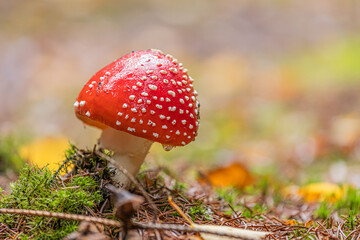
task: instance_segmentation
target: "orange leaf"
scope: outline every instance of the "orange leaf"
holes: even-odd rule
[[[241,164],[237,162],[235,162],[226,167],[221,167],[211,171],[205,174],[205,176],[198,180],[201,182],[209,182],[214,186],[219,187],[223,187],[232,186],[242,188],[253,183],[254,179],[248,170]]]

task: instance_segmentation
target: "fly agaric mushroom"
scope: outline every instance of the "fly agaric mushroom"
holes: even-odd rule
[[[173,147],[186,145],[195,139],[199,125],[199,103],[197,99],[197,93],[193,87],[193,79],[188,75],[187,70],[170,55],[165,55],[160,50],[149,50],[133,52],[111,63],[96,73],[83,88],[74,104],[76,116],[86,124],[103,129],[99,140],[100,146],[113,151],[115,161],[133,175],[137,174],[153,142],[158,142],[162,144],[165,150],[169,151]],[[129,181],[121,172],[116,172],[113,179],[122,187],[128,187]]]

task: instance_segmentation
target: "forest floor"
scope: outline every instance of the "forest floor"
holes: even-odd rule
[[[359,217],[360,205],[359,190],[351,186],[340,186],[328,183],[309,184],[303,187],[286,184],[273,176],[251,174],[238,163],[201,174],[199,179],[190,179],[186,181],[176,173],[174,169],[163,167],[148,168],[145,166],[138,176],[138,180],[129,191],[111,193],[107,187],[111,181],[109,177],[111,174],[105,166],[108,157],[97,150],[80,150],[73,146],[66,153],[67,159],[62,166],[62,170],[72,169],[69,173],[61,177],[60,171],[52,172],[45,168],[27,167],[21,171],[19,179],[11,185],[11,191],[3,194],[0,203],[0,208],[25,209],[78,214],[100,218],[108,218],[121,221],[125,226],[120,227],[104,224],[91,226],[84,223],[78,228],[79,221],[60,220],[55,217],[51,218],[44,213],[39,214],[43,216],[29,216],[26,212],[19,215],[2,214],[1,219],[0,234],[2,239],[59,239],[73,233],[68,239],[100,239],[116,239],[125,234],[125,228],[131,229],[126,239],[212,239],[205,235],[181,228],[195,224],[201,225],[224,226],[266,232],[266,239],[358,239],[360,235],[360,224]],[[224,178],[219,182],[233,181],[231,177],[232,171],[240,175],[243,187],[217,186],[216,178]],[[176,224],[181,229],[157,229],[150,226],[143,229],[135,223],[152,224]],[[221,232],[214,239],[231,239],[221,236]],[[115,202],[115,217],[113,208],[108,202]],[[116,200],[109,200],[111,194]],[[218,231],[217,227],[212,227],[213,231]],[[126,208],[128,202],[132,207]],[[237,182],[239,178],[233,176]],[[244,237],[239,239],[253,239]]]

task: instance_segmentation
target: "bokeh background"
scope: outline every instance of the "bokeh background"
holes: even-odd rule
[[[201,104],[201,124],[197,140],[185,147],[166,152],[157,144],[153,146],[148,161],[167,165],[180,171],[183,163],[191,163],[196,170],[207,169],[234,161],[240,161],[256,172],[269,171],[294,181],[325,180],[340,183],[344,182],[359,185],[360,179],[360,2],[355,0],[306,0],[302,1],[234,0],[221,1],[189,0],[174,1],[156,0],[137,0],[127,1],[105,0],[46,0],[40,1],[2,0],[0,7],[0,141],[10,136],[23,144],[45,137],[65,137],[78,146],[92,148],[99,135],[99,130],[85,126],[73,115],[73,104],[81,88],[94,73],[115,59],[134,50],[157,48],[173,55],[181,61],[195,80],[195,85]]]

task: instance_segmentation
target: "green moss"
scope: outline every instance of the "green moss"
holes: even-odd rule
[[[66,213],[81,214],[85,214],[87,208],[94,209],[104,200],[99,185],[101,179],[106,179],[109,175],[105,166],[105,161],[89,151],[79,151],[72,145],[66,154],[66,159],[60,168],[63,169],[74,165],[73,175],[62,179],[57,172],[54,174],[46,168],[32,167],[26,166],[20,173],[18,181],[10,184],[11,194],[2,196],[0,200],[0,208],[9,208],[41,210]],[[6,214],[0,216],[0,221],[8,226],[10,229],[19,226],[19,222],[22,222],[19,232],[22,232],[21,239],[60,239],[77,229],[78,222],[63,220],[52,218],[32,216],[25,216]],[[92,172],[91,176],[86,176],[85,172]]]
[[[200,200],[195,206],[190,207],[188,213],[190,217],[191,217],[193,221],[197,221],[195,220],[201,218],[204,220],[208,221],[212,220],[211,216],[211,210],[206,207]]]

